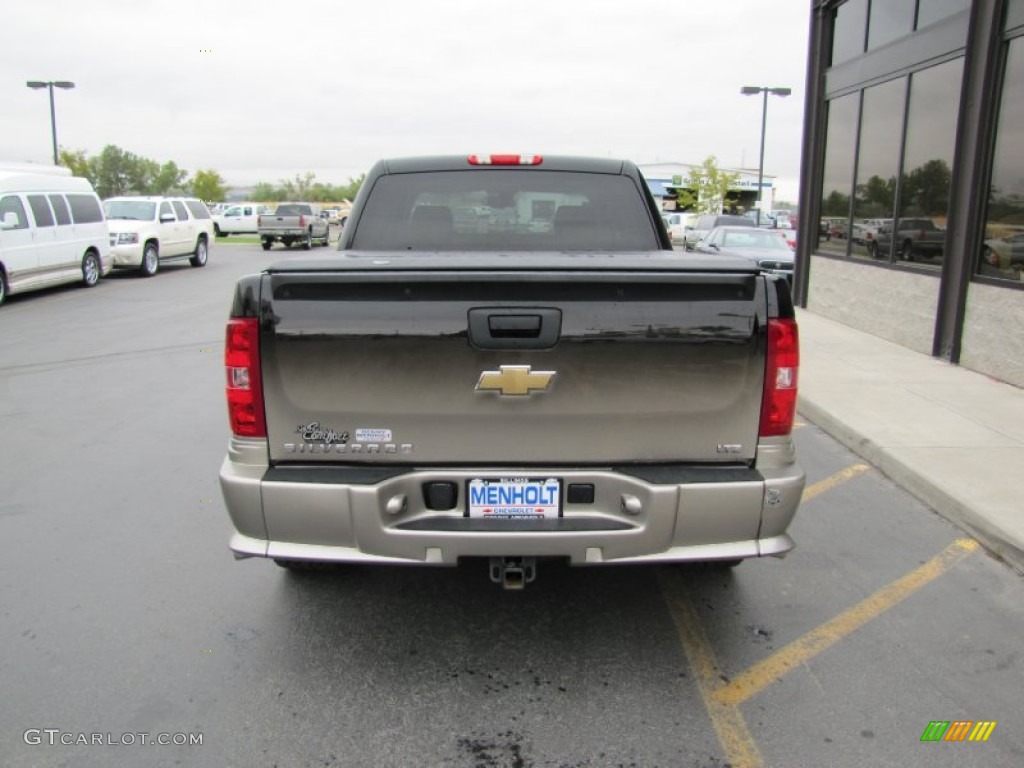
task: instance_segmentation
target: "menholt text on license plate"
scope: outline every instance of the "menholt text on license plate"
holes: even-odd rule
[[[478,478],[470,480],[468,488],[469,516],[475,518],[523,518],[532,519],[555,518],[559,516],[561,494],[560,489],[560,481],[556,478],[509,478],[487,479]]]

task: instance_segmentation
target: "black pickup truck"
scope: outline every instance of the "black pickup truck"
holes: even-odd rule
[[[487,558],[492,579],[510,589],[532,581],[539,558],[561,558],[577,565],[704,561],[733,566],[746,558],[783,555],[794,545],[787,531],[805,484],[790,435],[796,404],[798,336],[788,285],[742,258],[674,252],[655,203],[633,163],[606,159],[503,155],[382,160],[367,175],[334,257],[284,262],[238,281],[226,332],[227,396],[232,435],[219,477],[235,532],[229,545],[237,557],[267,557],[292,570],[332,563],[455,565],[463,558]]]

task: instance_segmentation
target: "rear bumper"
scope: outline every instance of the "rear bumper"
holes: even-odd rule
[[[804,471],[790,459],[770,468],[723,470],[696,467],[621,468],[513,467],[403,469],[375,474],[366,468],[322,467],[269,468],[257,460],[262,441],[232,440],[232,447],[221,468],[220,481],[227,508],[236,531],[229,544],[235,555],[357,563],[456,565],[460,558],[514,556],[567,558],[572,564],[685,562],[783,555],[794,546],[786,529],[797,509],[804,485]],[[556,476],[568,483],[592,484],[595,490],[593,503],[563,505],[563,516],[553,521],[478,521],[465,517],[464,483],[472,477]],[[434,512],[425,506],[423,484],[436,481],[454,482],[460,490],[455,509]],[[774,446],[768,452],[771,459],[792,458],[792,451]]]

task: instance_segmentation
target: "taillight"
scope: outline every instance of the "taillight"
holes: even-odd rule
[[[797,406],[797,383],[799,364],[799,340],[796,319],[769,319],[767,329],[767,347],[764,389],[759,433],[761,437],[786,435],[791,432]]]
[[[538,165],[542,163],[542,157],[538,155],[502,154],[479,155],[475,154],[468,157],[468,163],[475,165]]]
[[[305,215],[300,215],[299,218],[299,228],[305,228],[306,224],[306,220]]]
[[[225,353],[226,387],[229,418],[232,431],[237,437],[266,437],[266,427],[260,374],[259,329],[257,318],[231,318],[227,323]]]

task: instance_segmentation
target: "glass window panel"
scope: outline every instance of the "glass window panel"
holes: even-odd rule
[[[865,49],[865,39],[866,33],[868,0],[849,0],[837,9],[833,27],[833,38],[831,64],[836,65],[853,58],[863,53]]]
[[[35,220],[37,227],[53,227],[55,223],[51,209],[44,195],[29,195],[27,198]]]
[[[92,223],[104,221],[104,215],[98,200],[94,195],[80,194],[68,194],[67,197],[71,210],[72,216],[75,223]]]
[[[1009,43],[1005,75],[997,126],[996,142],[991,171],[985,236],[978,268],[979,274],[1020,282],[1024,281],[1024,175],[1024,154],[1020,151],[1024,143],[1024,38],[1016,38]]]
[[[860,94],[855,93],[829,101],[821,209],[820,214],[822,224],[819,235],[818,250],[846,255],[849,229],[850,199],[853,183],[855,144]]]
[[[919,0],[917,28],[920,29],[930,24],[970,8],[970,0]]]
[[[937,267],[941,266],[945,245],[945,235],[963,66],[963,59],[958,59],[914,73],[911,78],[903,168],[901,179],[899,220],[894,241],[896,258]],[[888,238],[880,238],[879,245],[884,251],[889,249]]]
[[[868,50],[874,49],[905,35],[909,34],[913,31],[916,0],[872,0],[868,36]]]
[[[71,225],[71,216],[66,202],[62,196],[57,194],[50,194],[49,199],[57,220],[58,225]]]
[[[878,248],[877,237],[879,228],[893,219],[899,156],[899,145],[905,105],[906,78],[900,78],[865,90],[864,96],[855,191],[853,221],[851,229],[851,255],[859,257],[878,259],[887,258],[887,254]]]

